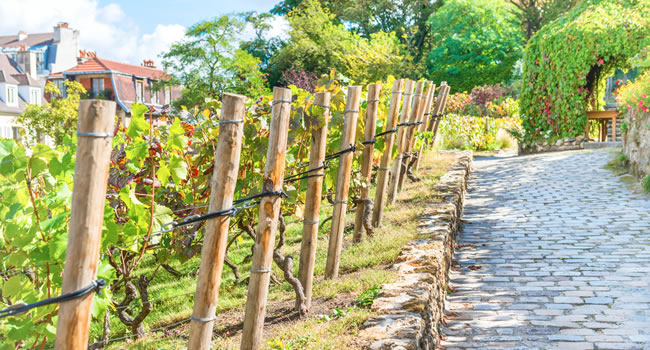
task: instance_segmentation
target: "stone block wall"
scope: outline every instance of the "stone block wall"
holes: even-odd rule
[[[573,150],[577,150],[584,149],[585,140],[584,136],[579,136],[575,138],[568,138],[560,139],[554,142],[542,141],[538,141],[527,145],[525,144],[520,144],[519,149],[519,155],[539,153],[546,152],[551,152]]]
[[[631,172],[639,177],[650,175],[650,113],[639,113],[631,109],[626,117],[626,121],[628,121],[628,132],[623,137],[623,151],[629,162]]]
[[[396,282],[383,285],[382,291],[371,308],[379,315],[367,321],[359,335],[371,350],[398,349],[438,349],[440,338],[440,327],[448,281],[448,274],[452,259],[456,235],[459,230],[468,178],[471,170],[472,151],[458,152],[457,160],[447,174],[444,175],[431,191],[436,193],[437,200],[428,206],[426,215],[421,217],[416,239],[404,247],[396,262],[391,268],[399,273],[399,278]]]

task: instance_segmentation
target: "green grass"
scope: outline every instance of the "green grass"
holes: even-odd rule
[[[383,226],[375,231],[374,235],[356,244],[352,244],[352,230],[346,230],[340,265],[340,278],[328,281],[323,278],[328,247],[329,223],[320,228],[316,260],[313,298],[333,299],[348,294],[352,299],[384,283],[394,281],[397,276],[385,267],[393,263],[406,243],[415,237],[417,226],[417,217],[423,213],[423,202],[432,200],[433,192],[421,189],[431,189],[433,185],[445,172],[454,156],[425,152],[420,173],[425,175],[419,183],[407,182],[396,203],[386,208]],[[269,348],[294,349],[333,349],[352,340],[357,328],[370,316],[371,312],[364,308],[352,310],[327,322],[320,322],[314,318],[308,318],[286,325],[268,335]],[[177,278],[162,269],[158,271],[150,287],[150,299],[163,299],[154,303],[154,309],[145,321],[145,330],[152,330],[190,317],[193,306],[193,294],[196,284],[196,273],[200,259],[196,256],[183,263],[172,264],[174,268],[182,273],[182,278]],[[168,332],[168,336],[163,336],[163,332],[149,333],[137,341],[122,341],[111,343],[106,349],[185,349],[188,333],[187,324]],[[217,313],[242,311],[247,293],[246,282],[236,284],[233,272],[226,266],[223,273]],[[298,222],[287,226],[284,254],[294,256],[294,275],[298,272],[298,260],[302,227]],[[251,251],[252,240],[247,238],[228,251],[229,260],[237,264],[243,277],[247,277],[250,264],[241,262]],[[284,283],[270,286],[269,302],[294,299],[294,293],[289,284],[282,280],[282,272],[274,265],[274,274]],[[111,338],[131,334],[112,312],[111,317]],[[237,336],[215,340],[215,349],[239,348]],[[150,275],[156,265],[151,257],[144,261],[137,273]],[[95,319],[91,325],[91,342],[99,338],[102,331],[102,322]],[[354,211],[346,215],[346,227],[353,223]],[[332,207],[323,208],[322,218],[330,217]],[[167,297],[184,293],[189,294],[172,298]]]

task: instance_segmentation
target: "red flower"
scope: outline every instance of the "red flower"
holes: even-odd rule
[[[604,64],[604,60],[603,59],[599,59],[598,62],[601,66],[602,65]]]

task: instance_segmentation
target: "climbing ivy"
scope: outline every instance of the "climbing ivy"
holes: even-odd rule
[[[557,137],[573,137],[584,133],[586,122],[586,111],[597,108],[600,99],[599,90],[603,88],[604,79],[616,69],[629,67],[629,60],[647,46],[650,35],[650,26],[647,19],[650,12],[650,5],[647,1],[627,0],[587,0],[566,15],[544,27],[530,40],[526,49],[523,70],[523,81],[520,105],[525,133],[523,141],[528,142],[542,138]]]

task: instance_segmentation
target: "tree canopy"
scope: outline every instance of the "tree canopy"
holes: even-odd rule
[[[163,54],[163,64],[166,69],[170,70],[174,77],[173,82],[183,84],[182,99],[175,103],[186,105],[195,105],[204,103],[208,99],[216,99],[225,91],[253,96],[258,96],[267,91],[264,75],[260,70],[260,59],[252,55],[247,51],[239,48],[239,42],[233,42],[232,38],[237,37],[244,27],[244,22],[241,18],[234,16],[223,16],[212,20],[199,22],[187,30],[185,39],[172,45],[169,51]]]
[[[290,36],[285,46],[271,59],[270,70],[280,74],[288,69],[296,69],[319,74],[325,74],[334,69],[355,83],[364,83],[383,79],[392,73],[399,72],[404,62],[403,55],[404,48],[392,33],[379,32],[371,34],[367,39],[353,33],[335,21],[336,15],[321,6],[319,2],[315,0],[306,1],[286,15],[291,27]],[[271,76],[272,84],[280,78]]]
[[[511,78],[514,65],[521,57],[523,49],[523,39],[521,35],[520,22],[515,6],[504,1],[480,0],[448,0],[441,8],[430,17],[428,22],[431,28],[433,47],[428,57],[430,78],[436,81],[447,81],[454,90],[461,91],[469,91],[476,86],[507,82]]]

